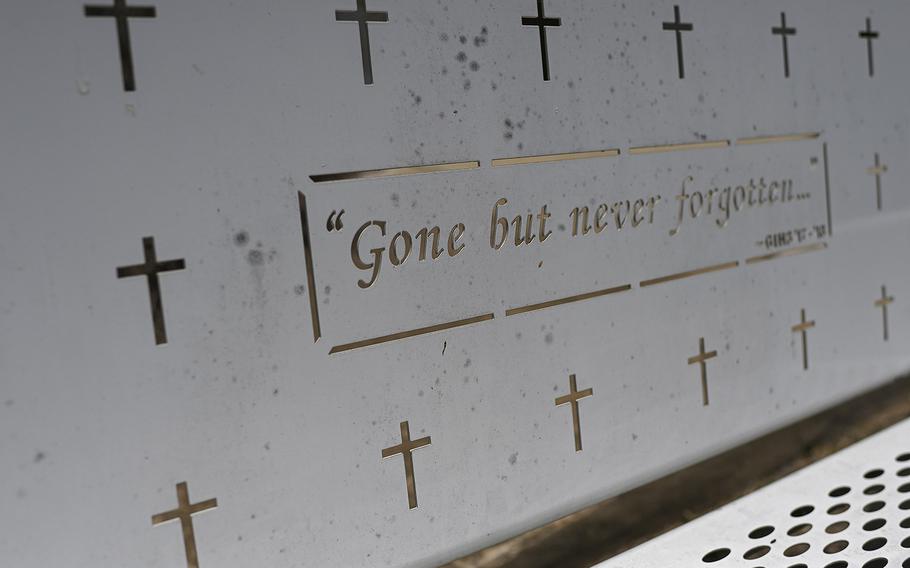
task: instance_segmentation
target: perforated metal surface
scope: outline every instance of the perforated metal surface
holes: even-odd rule
[[[665,566],[736,568],[910,568],[910,419],[887,430],[671,532],[599,565],[599,568],[631,568]]]

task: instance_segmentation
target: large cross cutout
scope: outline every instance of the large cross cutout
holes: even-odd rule
[[[867,44],[868,68],[869,75],[870,77],[874,76],[873,40],[879,38],[879,32],[871,30],[871,18],[866,18],[866,29],[859,32],[859,37],[866,40]]]
[[[571,407],[575,446],[575,452],[582,451],[582,442],[578,402],[579,400],[593,395],[593,389],[589,388],[582,391],[577,391],[576,374],[570,374],[569,379],[570,390],[569,394],[555,398],[555,405],[560,406],[568,403]]]
[[[683,23],[681,20],[680,9],[678,5],[674,5],[675,22],[663,22],[663,29],[667,31],[674,31],[676,38],[677,56],[678,62],[679,78],[682,79],[685,77],[685,72],[683,51],[682,34],[683,31],[693,31],[694,28],[692,23]]]
[[[431,439],[429,436],[412,441],[410,437],[408,420],[400,423],[401,443],[381,450],[381,454],[384,459],[399,454],[403,456],[406,480],[409,508],[413,509],[418,507],[417,498],[412,451],[431,444]]]
[[[358,24],[363,68],[364,84],[370,85],[374,84],[371,56],[370,41],[368,23],[387,23],[389,20],[388,12],[371,11],[367,11],[366,6],[366,0],[356,0],[357,9],[354,11],[347,11],[335,10],[336,21],[343,22],[354,22]]]
[[[703,401],[703,405],[705,406],[709,405],[709,396],[708,387],[707,368],[706,361],[713,358],[717,357],[717,351],[715,350],[708,352],[705,351],[705,341],[702,336],[699,340],[699,354],[688,358],[688,364],[690,365],[698,363],[700,366]]]
[[[128,6],[125,0],[113,0],[113,5],[109,6],[89,5],[84,6],[84,13],[86,17],[111,17],[115,19],[117,29],[124,90],[128,92],[135,91],[135,77],[131,47],[129,24],[129,18],[156,18],[156,8],[152,6]]]
[[[882,209],[882,189],[881,176],[888,171],[887,165],[881,164],[879,154],[875,152],[874,157],[874,166],[867,168],[867,173],[875,176],[876,184],[876,192],[877,208],[880,212]]]
[[[217,499],[211,499],[191,505],[189,498],[187,482],[179,482],[176,487],[178,500],[178,508],[154,515],[151,519],[153,526],[173,520],[179,519],[181,524],[185,549],[187,568],[198,568],[199,566],[192,515],[217,507]]]
[[[780,27],[772,27],[772,34],[781,36],[782,40],[785,77],[790,77],[789,66],[788,41],[788,36],[792,35],[796,35],[797,31],[795,28],[787,27],[785,12],[781,12],[781,23]]]
[[[543,77],[544,81],[550,81],[550,71],[548,51],[547,31],[546,27],[557,27],[561,26],[561,18],[545,17],[544,0],[537,0],[538,17],[522,17],[522,25],[527,26],[533,26],[538,28],[542,63]]]
[[[806,321],[806,310],[801,308],[801,322],[791,327],[791,331],[794,333],[801,333],[803,358],[803,364],[804,370],[808,370],[809,366],[807,338],[807,334],[808,330],[814,328],[816,324],[815,320],[811,321]]]
[[[887,295],[886,285],[882,285],[881,289],[882,297],[874,302],[875,307],[882,309],[883,325],[883,335],[884,341],[889,341],[888,311],[888,306],[895,301],[895,297]]]
[[[117,278],[122,278],[146,275],[148,285],[152,318],[155,335],[156,345],[167,343],[164,313],[158,273],[163,272],[181,270],[185,268],[185,263],[184,259],[161,261],[157,260],[154,237],[144,237],[143,242],[144,256],[145,260],[143,264],[127,266],[117,268]]]

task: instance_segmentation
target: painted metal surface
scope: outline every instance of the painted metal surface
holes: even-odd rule
[[[540,30],[521,21],[539,15],[536,2],[370,1],[370,42],[368,75],[361,25],[335,11],[357,11],[357,2],[160,2],[129,19],[131,85],[113,14],[72,1],[6,2],[0,22],[0,268],[0,511],[0,557],[19,566],[191,566],[178,518],[154,527],[151,516],[177,509],[192,518],[196,564],[203,566],[432,566],[628,489],[880,384],[910,367],[910,194],[907,185],[907,3],[695,1],[679,5],[679,43],[673,2],[546,1],[549,79],[545,82]],[[382,452],[401,443],[406,421],[411,443],[432,439],[407,458]],[[571,374],[577,378],[578,437],[567,395]],[[782,61],[781,9],[786,11],[788,78]],[[801,311],[813,322],[804,358]],[[879,38],[861,38],[868,17]],[[157,297],[145,273],[158,272]]]

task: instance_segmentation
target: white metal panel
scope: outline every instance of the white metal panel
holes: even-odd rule
[[[694,1],[681,5],[687,78],[679,80],[674,34],[661,28],[674,15],[671,1],[547,0],[545,9],[563,25],[548,32],[552,81],[542,81],[538,30],[520,24],[537,10],[532,0],[485,2],[368,1],[368,9],[389,12],[389,22],[369,25],[375,84],[364,86],[357,25],[335,21],[335,10],[353,10],[355,1],[155,2],[156,17],[130,21],[137,91],[124,93],[113,20],[84,17],[81,2],[13,0],[2,6],[0,54],[0,315],[0,557],[19,566],[180,566],[186,562],[178,524],[152,527],[151,516],[176,506],[175,484],[187,481],[192,502],[217,497],[218,508],[193,517],[202,566],[428,566],[456,557],[645,482],[882,383],[910,366],[906,345],[910,330],[910,194],[907,187],[907,3]],[[368,220],[386,220],[390,232],[465,223],[464,251],[454,257],[384,268],[375,285],[363,291],[349,253],[355,230]],[[689,175],[698,188],[734,186],[756,176],[787,178],[811,197],[781,208],[745,208],[722,230],[706,212],[673,237],[680,187]],[[572,238],[571,209],[661,195],[653,224]],[[159,275],[168,342],[156,346],[144,277],[117,279],[115,269],[141,262],[145,236],[153,236],[159,260],[185,259],[185,269]],[[489,247],[491,209],[503,197],[512,216],[550,208],[550,240],[495,251]],[[315,184],[315,175],[477,160],[480,168],[445,173]],[[401,456],[382,461],[381,450],[399,442],[399,423],[408,420],[414,440],[429,434],[432,444],[413,453],[419,507],[409,510]],[[829,234],[803,242],[827,248],[750,265],[746,259],[790,249],[757,246],[766,235],[822,225]],[[329,355],[334,346],[483,315],[493,320]],[[616,148],[619,156],[493,168],[492,159]],[[570,373],[594,395],[578,402],[584,451],[575,452],[571,409],[553,402],[567,392]],[[687,365],[702,336],[718,356],[707,363],[711,405],[703,406],[698,365]],[[507,317],[507,310],[623,285],[630,290]],[[631,156],[631,147],[728,140],[728,147]],[[782,9],[798,32],[789,42],[791,77],[783,78],[781,40],[770,33]],[[315,287],[309,290],[298,198],[306,194]],[[790,331],[804,308],[817,325],[809,332],[810,368],[804,372],[800,336]],[[875,78],[868,77],[866,45],[857,35],[868,16],[877,30]],[[814,132],[819,137],[753,146],[737,145],[740,138]],[[642,287],[655,278],[732,261],[734,268]],[[882,311],[874,306],[883,284],[896,301],[889,306],[890,341],[884,342]],[[872,166],[876,152],[885,165],[882,211],[877,211]],[[310,299],[315,291],[323,336],[314,343]],[[343,210],[343,230],[327,231],[330,213]],[[374,232],[363,249],[381,245]]]
[[[910,420],[893,427],[715,511],[619,556],[597,565],[601,568],[631,568],[659,566],[751,567],[758,566],[815,566],[829,568],[861,567],[866,568],[903,567],[910,565]]]

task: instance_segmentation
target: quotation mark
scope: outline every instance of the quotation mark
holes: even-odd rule
[[[328,232],[341,231],[343,228],[342,216],[346,211],[342,209],[340,212],[332,211],[329,216],[326,225]]]

